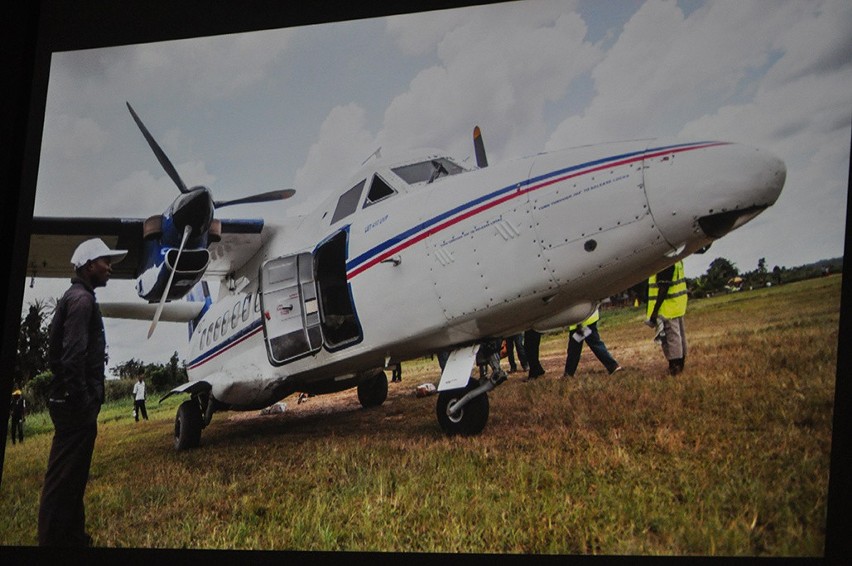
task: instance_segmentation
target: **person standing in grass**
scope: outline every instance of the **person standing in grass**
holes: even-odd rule
[[[528,382],[544,375],[545,371],[540,362],[539,355],[541,338],[542,334],[532,329],[529,329],[524,332],[524,345],[527,358],[528,368],[528,375],[521,381]]]
[[[24,439],[23,427],[23,423],[25,419],[26,405],[20,389],[16,389],[13,393],[10,405],[10,428],[12,443],[16,444],[16,437],[22,444]]]
[[[146,395],[145,388],[144,376],[140,375],[136,384],[135,383],[133,388],[134,406],[134,411],[135,421],[138,422],[140,414],[146,421],[148,419],[145,402]]]
[[[568,339],[567,354],[563,378],[570,378],[574,376],[579,363],[584,342],[588,344],[590,348],[599,361],[604,365],[610,375],[623,369],[609,352],[605,344],[600,337],[597,327],[597,323],[600,318],[599,309],[596,308],[592,315],[580,323],[570,326],[568,330]]]
[[[127,250],[112,250],[101,240],[97,238],[81,242],[70,259],[75,271],[70,287],[58,302],[49,329],[48,358],[53,377],[49,385],[48,410],[55,429],[41,496],[38,518],[38,542],[40,546],[88,547],[92,545],[92,538],[85,530],[84,496],[97,432],[97,417],[104,399],[106,344],[103,321],[94,292],[96,288],[105,286],[111,275],[111,265],[127,256]]]
[[[517,357],[523,371],[528,371],[529,368],[523,338],[524,338],[523,333],[520,333],[506,338],[506,355],[510,368],[509,373],[513,373],[517,371],[517,365],[515,359],[515,351],[517,351]]]
[[[682,261],[678,261],[671,266],[650,277],[648,284],[647,325],[656,329],[655,340],[661,344],[662,350],[669,364],[669,373],[676,376],[683,371],[687,352],[687,343],[684,322],[688,298],[686,280]]]

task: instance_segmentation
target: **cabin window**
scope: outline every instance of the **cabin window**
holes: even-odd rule
[[[221,322],[222,322],[221,318],[217,318],[219,319],[216,319],[214,328],[213,337],[214,341],[218,340],[219,338],[219,334],[221,326]]]
[[[207,338],[206,342],[207,346],[209,346],[213,337],[214,329],[214,325],[215,324],[211,323],[208,328],[207,331]]]
[[[235,329],[240,319],[241,311],[241,305],[239,302],[234,305],[232,312],[231,319],[231,329]]]
[[[205,342],[207,338],[207,331],[208,330],[204,329],[201,334],[201,339],[199,345],[199,350],[203,350],[204,346],[205,346]]]
[[[248,320],[251,308],[251,293],[243,299],[242,308],[242,321],[244,322]]]
[[[355,212],[364,187],[366,183],[365,179],[341,195],[339,199],[335,210],[331,220],[332,225],[344,218]]]
[[[445,176],[454,175],[465,171],[463,168],[446,158],[441,157],[395,168],[391,170],[402,179],[409,184],[430,183]]]
[[[376,203],[389,197],[397,192],[392,188],[382,179],[376,174],[373,179],[364,204],[364,208]]]

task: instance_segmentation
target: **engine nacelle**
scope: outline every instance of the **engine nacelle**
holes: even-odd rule
[[[202,277],[210,261],[210,252],[206,249],[184,249],[180,256],[180,263],[175,267],[178,252],[177,248],[163,248],[159,253],[161,261],[144,270],[137,279],[136,284],[137,293],[142,298],[154,303],[160,300],[166,287],[173,268],[175,268],[175,273],[167,296],[167,300],[179,299],[185,296]],[[156,245],[156,242],[148,242],[146,248],[152,244]]]

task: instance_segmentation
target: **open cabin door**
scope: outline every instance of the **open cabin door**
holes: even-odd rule
[[[339,231],[320,244],[314,252],[316,271],[316,280],[320,297],[322,321],[322,333],[326,348],[332,352],[346,348],[358,343],[363,339],[363,332],[356,311],[350,283],[348,282],[346,265],[347,257],[348,231],[344,229]]]
[[[319,306],[313,272],[313,258],[309,252],[270,260],[263,264],[260,275],[261,301],[265,339],[269,360],[274,365],[281,365],[318,351],[322,346],[322,332],[320,326]]]

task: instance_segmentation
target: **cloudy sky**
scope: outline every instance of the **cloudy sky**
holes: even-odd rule
[[[125,107],[128,100],[169,155],[187,185],[207,184],[221,200],[279,188],[295,187],[298,195],[279,204],[226,209],[229,216],[264,217],[268,222],[308,210],[341,184],[379,146],[384,154],[422,147],[444,148],[464,159],[472,155],[471,131],[476,123],[482,128],[490,163],[549,150],[604,141],[671,136],[738,141],[769,149],[787,161],[787,184],[777,204],[745,227],[714,244],[707,254],[686,259],[687,276],[698,277],[715,257],[727,257],[743,271],[754,269],[762,256],[769,266],[793,266],[843,254],[852,111],[852,4],[848,0],[804,1],[529,1],[332,24],[52,54],[35,208],[35,215],[145,217],[162,212],[179,192],[158,164]],[[187,336],[183,325],[161,324],[151,342],[144,342],[148,324],[110,321],[107,328],[112,363],[134,358],[163,363]],[[26,282],[24,301],[61,294],[68,282],[37,280],[32,290]],[[98,292],[100,301],[133,299],[132,286],[116,281]]]

